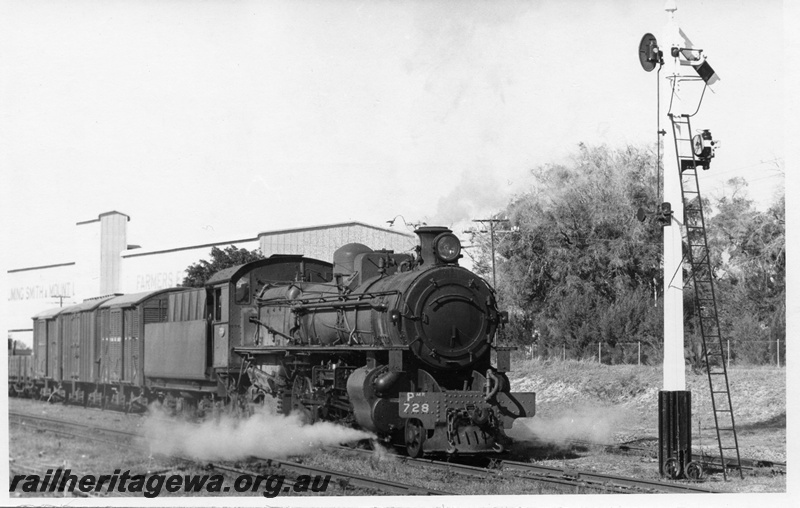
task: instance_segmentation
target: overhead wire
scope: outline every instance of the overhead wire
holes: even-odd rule
[[[731,172],[750,168],[759,166],[765,164],[775,163],[784,161],[784,157],[776,157],[776,158],[758,162],[742,166],[739,166],[735,168],[730,168],[723,171],[715,172],[717,175],[730,173]]]

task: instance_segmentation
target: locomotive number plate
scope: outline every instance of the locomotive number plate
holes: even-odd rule
[[[401,413],[407,415],[425,414],[430,412],[430,403],[425,400],[427,395],[423,392],[418,393],[408,392],[405,395],[405,399],[402,403]]]
[[[402,418],[415,418],[420,420],[426,428],[433,428],[433,426],[438,419],[438,411],[440,404],[440,394],[435,394],[423,392],[401,392],[399,403],[399,416]]]

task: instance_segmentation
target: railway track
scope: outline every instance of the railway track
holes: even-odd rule
[[[256,465],[281,473],[287,473],[287,476],[313,475],[330,476],[343,491],[362,489],[396,495],[457,495],[453,493],[414,485],[325,468],[306,465],[295,461],[253,456],[251,460],[259,461]],[[11,424],[23,425],[54,433],[132,449],[141,449],[142,435],[100,426],[90,425],[41,416],[9,411],[9,420]],[[238,468],[224,462],[216,463],[200,462],[201,466],[207,469],[214,469],[240,475],[250,475],[255,477],[264,473]],[[169,456],[193,464],[198,464],[197,460],[180,456]],[[113,441],[107,438],[113,436]],[[24,469],[23,465],[17,469]]]
[[[508,475],[570,488],[583,488],[602,492],[623,493],[671,492],[708,493],[717,491],[701,487],[694,483],[672,483],[623,477],[567,468],[558,468],[508,460],[495,462],[495,467],[485,468],[428,459],[414,459],[398,456],[400,460],[439,469],[446,469],[456,473],[486,478],[496,475]],[[8,415],[12,419],[26,418],[30,421],[37,420],[41,422],[50,420],[56,427],[61,426],[61,432],[109,444],[120,445],[119,438],[130,441],[143,438],[137,434],[97,426],[73,423],[49,418],[12,412]],[[437,491],[429,491],[410,485],[390,482],[331,470],[327,472],[344,488],[362,488],[395,494],[412,494],[447,495],[452,493]],[[634,454],[655,457],[656,449],[639,440],[634,442],[618,444],[601,444],[578,440],[569,440],[574,445],[603,449],[607,453]],[[786,474],[786,463],[755,459],[742,459],[743,469],[753,471],[768,467],[772,473]],[[319,474],[311,468],[289,461],[281,461],[268,458],[259,458],[266,462],[282,466],[286,472],[294,468],[297,474]],[[718,458],[705,456],[701,459],[706,471],[721,470],[721,465]],[[88,434],[67,429],[88,429]],[[303,467],[313,473],[301,473]],[[219,468],[233,467],[218,463]],[[354,453],[358,450],[341,447]]]
[[[432,459],[415,459],[404,456],[396,456],[403,462],[429,468],[445,470],[473,477],[488,478],[509,476],[572,488],[581,488],[612,493],[717,493],[718,491],[687,483],[671,483],[611,475],[565,468],[559,468],[509,460],[494,461],[491,467],[481,467]],[[363,454],[372,454],[370,450],[362,450],[343,447],[338,447],[334,448],[346,453]]]
[[[500,465],[500,469],[505,472],[513,472],[519,476],[542,480],[550,478],[578,485],[585,485],[600,488],[619,493],[719,493],[714,490],[687,483],[670,483],[652,480],[639,479],[564,468],[558,468],[514,461],[503,461]]]
[[[567,442],[574,445],[598,448],[602,448],[606,453],[625,454],[632,454],[656,458],[658,454],[657,437],[647,439],[640,439],[629,443],[613,444],[601,444],[578,440],[568,440]],[[786,474],[786,463],[762,459],[755,459],[741,458],[741,464],[743,471],[755,471],[759,469],[768,469],[775,474]],[[719,457],[705,454],[699,446],[693,446],[693,458],[709,470],[721,470],[722,464]],[[735,467],[732,461],[726,461],[728,467]]]
[[[129,441],[143,438],[139,434],[88,424],[74,422],[53,418],[16,412],[9,410],[9,424],[25,425],[57,434],[88,439],[97,442],[119,446],[131,447],[130,443],[120,442],[119,438]]]

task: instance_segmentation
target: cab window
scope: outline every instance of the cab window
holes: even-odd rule
[[[236,284],[235,291],[235,302],[238,304],[250,304],[250,281],[249,276],[245,276],[238,280]]]
[[[222,321],[222,288],[215,288],[213,297],[214,309],[214,321]]]

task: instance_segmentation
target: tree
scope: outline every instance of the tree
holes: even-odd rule
[[[545,348],[560,348],[562,344],[577,351],[596,351],[593,345],[600,341],[613,345],[619,342],[638,340],[659,341],[661,311],[654,306],[653,296],[661,294],[660,249],[660,229],[650,222],[643,225],[634,219],[639,206],[652,210],[656,207],[654,157],[650,151],[629,147],[615,151],[605,146],[591,147],[581,144],[577,152],[565,164],[550,164],[534,169],[535,186],[531,191],[517,197],[501,214],[508,217],[512,231],[497,238],[497,292],[502,305],[531,327],[517,341],[528,342],[536,329]],[[476,269],[486,274],[492,261],[483,248],[483,256],[478,257]]]
[[[613,346],[630,341],[649,343],[659,358],[663,333],[662,229],[652,220],[641,223],[634,219],[639,206],[654,212],[657,206],[653,152],[637,148],[614,149],[581,145],[576,152],[563,164],[547,164],[531,171],[536,182],[531,190],[518,196],[494,217],[508,217],[509,227],[495,238],[498,301],[503,308],[510,310],[510,322],[503,339],[525,345],[539,338],[539,352],[561,350],[562,345],[585,356],[595,355],[597,341]],[[782,195],[767,212],[759,212],[747,197],[744,179],[730,180],[725,197],[704,199],[704,209],[722,336],[731,339],[742,360],[760,363],[774,356],[775,340],[785,338],[785,199]],[[701,341],[689,263],[684,263],[684,305],[687,357],[701,366]],[[474,235],[476,272],[488,278],[491,274],[491,257],[488,236]]]
[[[211,249],[210,255],[211,261],[201,260],[189,266],[186,270],[187,275],[182,282],[182,286],[189,287],[203,287],[208,279],[220,270],[265,258],[258,249],[250,251],[243,248],[237,248],[231,245],[222,249],[215,246]]]
[[[725,194],[714,201],[714,212],[708,223],[709,241],[712,257],[723,337],[733,340],[736,345],[734,352],[743,360],[758,363],[769,361],[775,351],[775,340],[785,338],[785,276],[786,266],[785,243],[785,195],[781,194],[773,205],[765,212],[758,211],[747,195],[747,182],[740,178],[728,180]]]
[[[9,355],[13,352],[16,354],[29,354],[31,348],[21,341],[8,337],[8,343]]]

